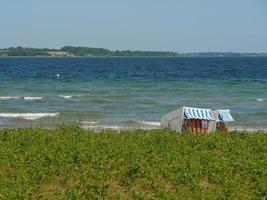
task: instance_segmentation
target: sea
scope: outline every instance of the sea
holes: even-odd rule
[[[27,127],[54,127],[64,124],[78,124],[85,128],[98,130],[105,129],[113,129],[117,130],[128,129],[155,129],[160,128],[160,118],[166,113],[183,106],[216,109],[230,109],[235,121],[229,125],[231,129],[252,130],[258,130],[267,129],[267,57],[85,57],[66,57],[62,58],[48,57],[6,57],[0,59],[0,128]]]

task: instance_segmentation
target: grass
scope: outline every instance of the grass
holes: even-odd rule
[[[160,130],[143,131],[145,130],[116,132],[109,130],[98,133],[76,127],[63,126],[53,130],[37,128],[0,130],[0,199],[267,199],[267,133],[237,133],[200,135],[185,133],[181,134]]]

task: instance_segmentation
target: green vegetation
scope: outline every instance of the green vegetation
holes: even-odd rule
[[[112,55],[112,51],[106,49],[100,48],[95,48],[83,47],[79,47],[66,46],[61,48],[61,50],[65,52],[69,52],[71,54],[75,56],[110,56]]]
[[[45,49],[29,48],[18,47],[14,48],[13,47],[6,49],[0,49],[0,55],[1,57],[1,52],[4,52],[6,56],[84,56],[88,57],[93,56],[177,56],[177,53],[173,52],[153,51],[132,51],[128,50],[124,51],[113,51],[101,48],[79,47],[66,46],[59,49],[51,49],[43,48]]]
[[[117,132],[108,130],[99,133],[75,127],[62,126],[54,130],[50,130],[38,128],[0,130],[0,199],[153,199],[267,199],[267,133],[238,133],[199,135],[186,133],[179,134],[162,130],[156,130],[146,131],[142,130]]]
[[[63,57],[68,56],[95,57],[99,56],[112,57],[266,57],[267,53],[242,53],[222,52],[224,53],[219,52],[187,53],[181,53],[166,51],[132,51],[128,50],[118,51],[120,50],[113,51],[106,49],[102,48],[82,47],[66,46],[59,49],[55,49],[41,48],[43,49],[33,48],[13,47],[5,49],[0,49],[0,56],[54,56]]]
[[[6,52],[5,51],[1,51],[0,49],[0,57],[4,57],[8,56]]]
[[[13,48],[8,48],[6,51],[7,55],[10,56],[47,56],[50,54],[48,54],[46,49],[27,48],[17,47],[15,48],[11,47]]]
[[[128,50],[122,51],[113,51],[101,48],[95,48],[81,47],[77,47],[67,46],[61,48],[61,51],[64,51],[69,53],[75,56],[177,56],[178,54],[174,52],[152,51],[132,51]]]

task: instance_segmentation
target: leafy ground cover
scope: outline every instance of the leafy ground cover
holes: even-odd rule
[[[123,131],[119,133],[111,130],[107,130],[99,133],[75,127],[63,126],[53,130],[37,128],[0,130],[0,199],[266,199],[267,189],[267,133],[238,133],[199,135],[186,133],[180,134],[163,130],[149,130]]]

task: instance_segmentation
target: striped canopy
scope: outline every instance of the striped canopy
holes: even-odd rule
[[[186,118],[187,119],[197,119],[210,120],[214,120],[213,116],[212,118],[211,110],[209,109],[194,108],[190,107],[184,107],[184,115]]]
[[[230,122],[234,121],[234,120],[230,113],[230,110],[219,110],[219,120],[225,122]]]

